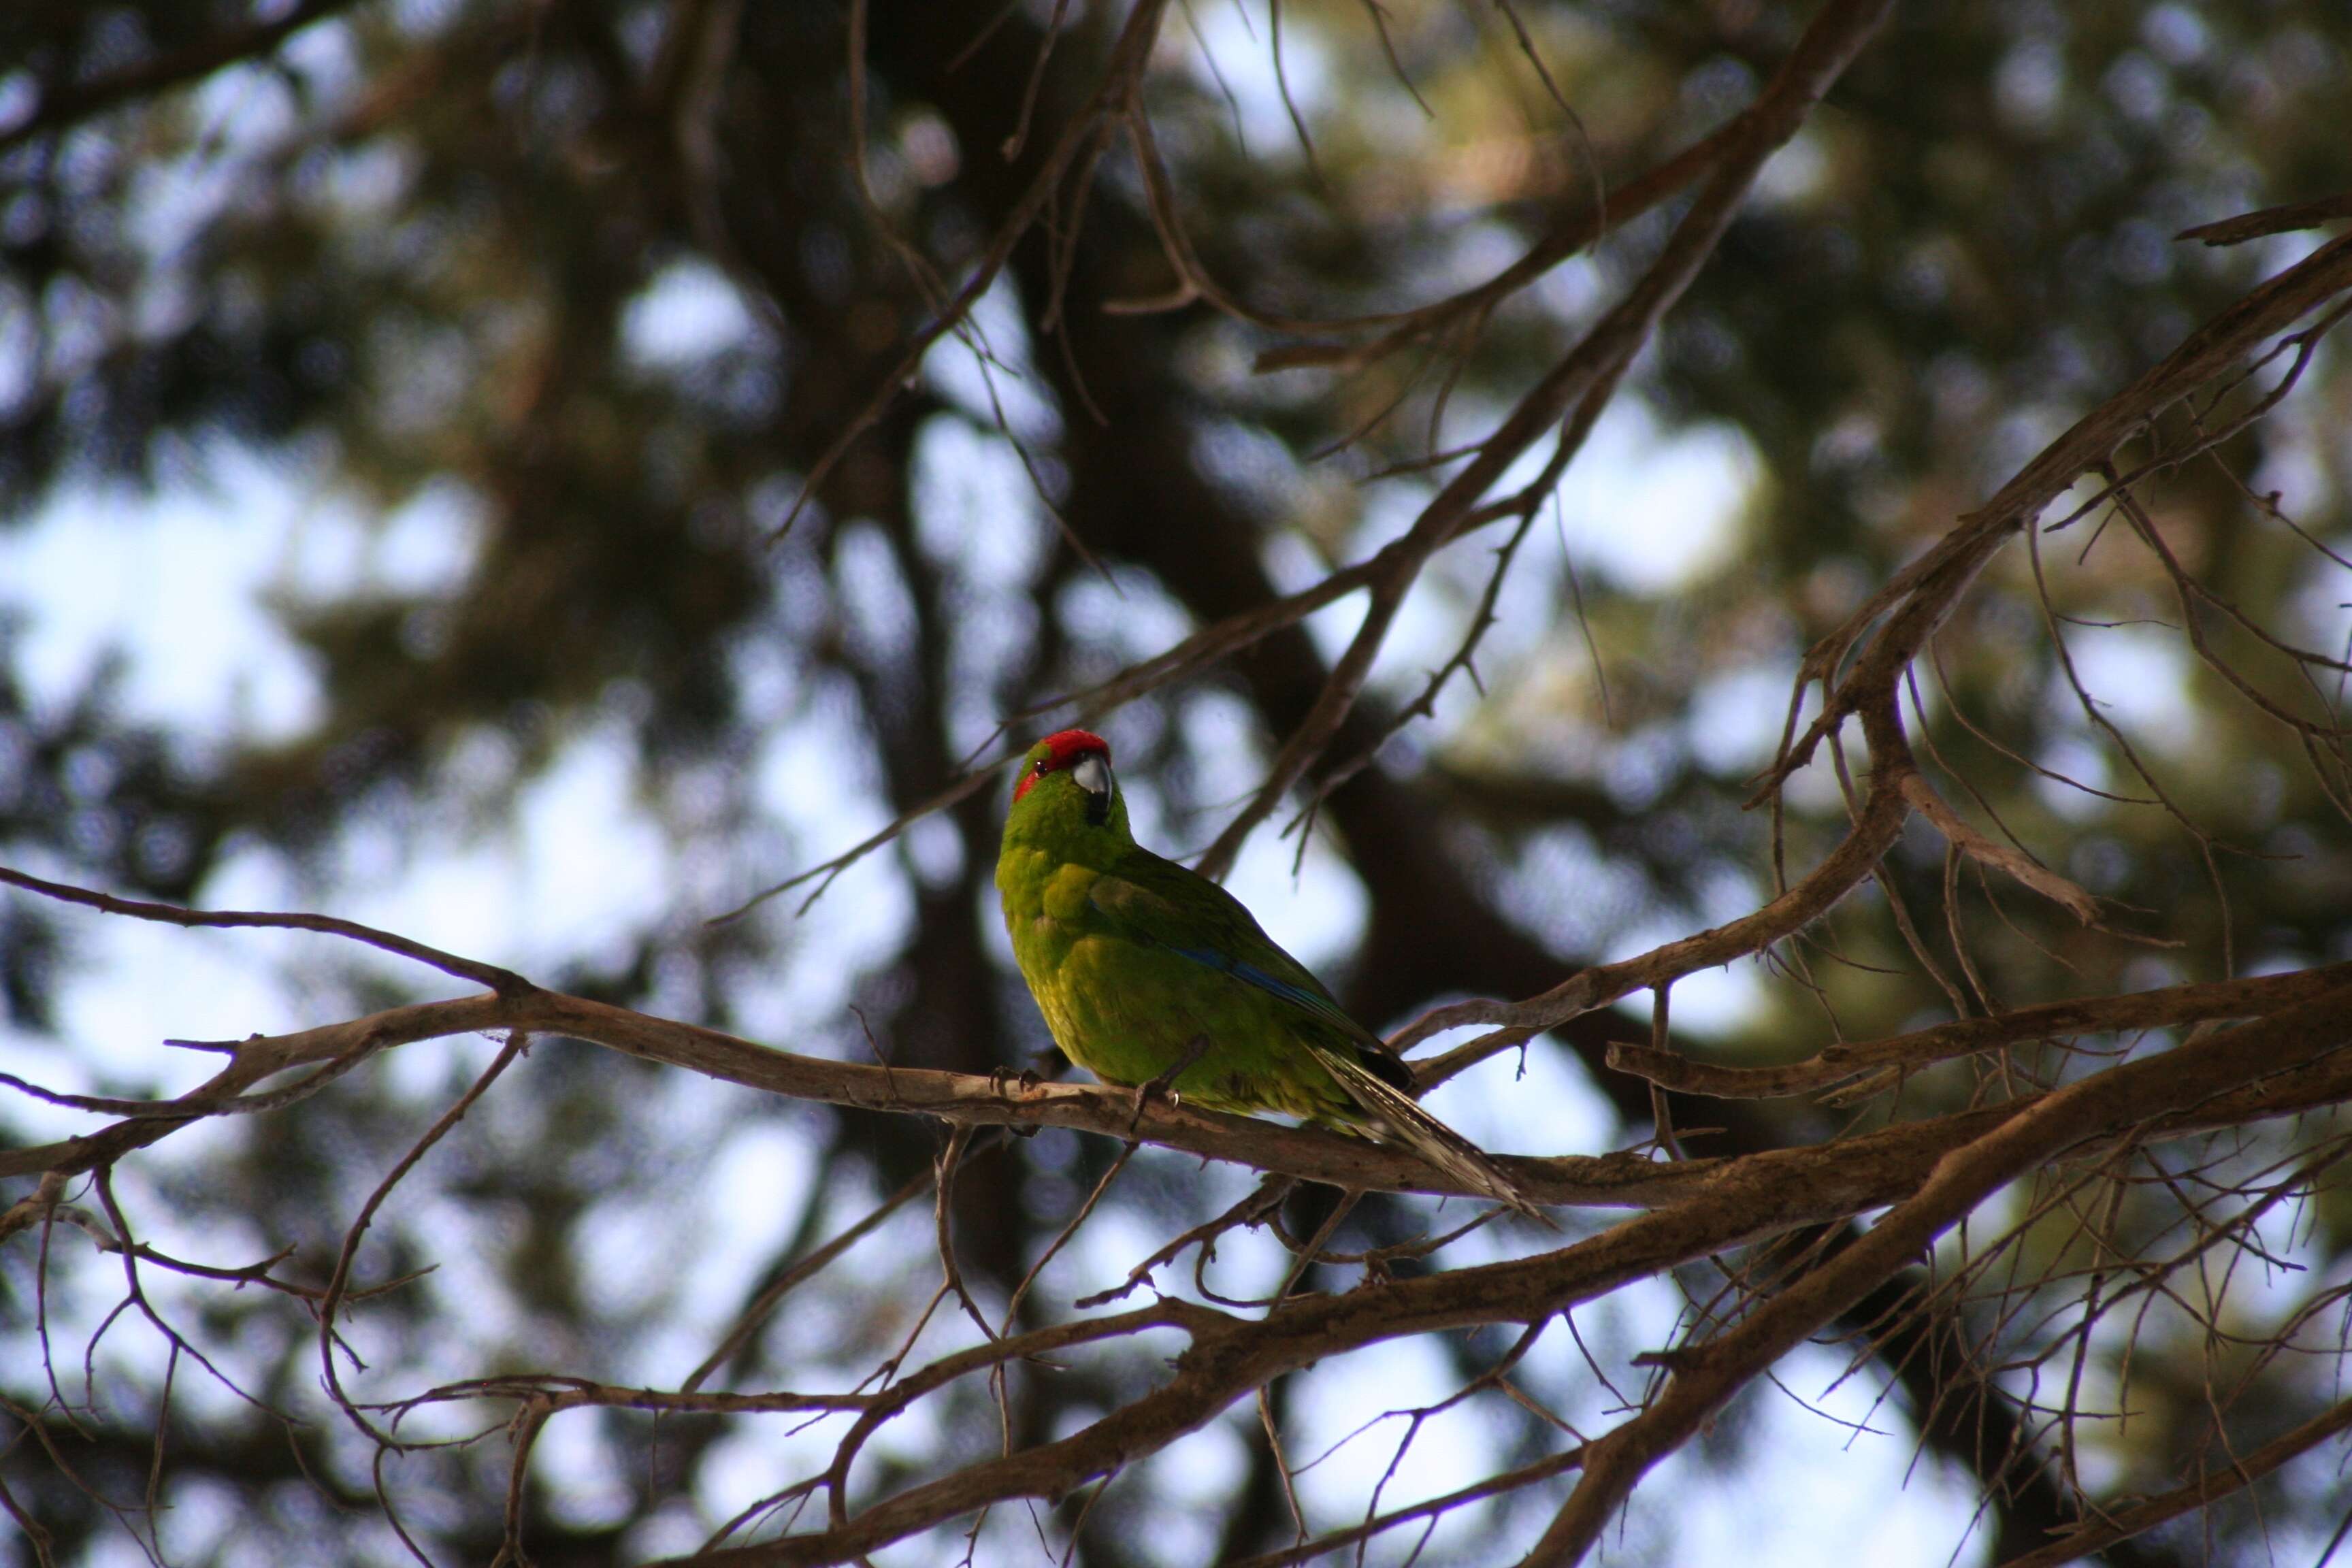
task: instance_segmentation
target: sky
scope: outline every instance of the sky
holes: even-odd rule
[[[108,657],[123,658],[123,705],[211,746],[296,736],[320,713],[319,681],[272,607],[367,586],[426,592],[463,581],[477,537],[467,497],[439,486],[380,516],[337,490],[318,458],[213,445],[195,477],[156,494],[83,483],[0,538],[0,610],[21,622],[18,659],[36,706],[65,703]],[[360,827],[343,847],[325,905],[330,911],[529,973],[625,947],[645,928],[684,930],[748,892],[664,832],[641,805],[626,726],[617,720],[574,732],[501,823],[430,823],[411,838]],[[1678,1455],[1636,1494],[1635,1514],[1670,1521],[1683,1562],[1814,1563],[1824,1541],[1863,1563],[1960,1565],[1982,1559],[1980,1541],[1952,1552],[1976,1507],[1971,1485],[1914,1456],[1912,1440],[1832,1351],[1808,1346],[1737,1413],[1759,1429],[1736,1476]],[[63,1090],[174,1094],[202,1079],[211,1060],[160,1045],[318,1024],[299,975],[327,939],[299,934],[183,931],[76,912],[56,1042],[0,1027],[0,1068]],[[1713,426],[1670,431],[1630,392],[1600,421],[1504,603],[1497,660],[1544,635],[1564,567],[1637,596],[1683,592],[1734,562],[1758,463],[1738,435]],[[617,1203],[583,1222],[583,1247],[630,1256],[669,1226],[690,1222],[677,1329],[638,1348],[635,1376],[677,1379],[716,1328],[706,1304],[730,1301],[772,1249],[812,1172],[792,1122],[745,1117],[741,1093],[677,1076],[642,1110],[661,1136],[700,1150],[667,1201]],[[910,861],[886,854],[850,870],[796,930],[788,959],[739,1004],[757,1037],[798,1049],[838,1024],[856,974],[891,953],[911,918]],[[1450,1392],[1431,1348],[1410,1342],[1302,1373],[1300,1452],[1322,1456],[1301,1482],[1309,1514],[1339,1524],[1381,1477],[1400,1432],[1381,1413]],[[1527,1152],[1597,1152],[1619,1136],[1605,1104],[1557,1052],[1492,1060],[1436,1091],[1431,1108],[1486,1148]],[[775,734],[752,763],[756,797],[802,861],[735,868],[755,885],[858,841],[885,819],[878,801],[820,784],[853,717],[822,707]],[[1318,843],[1294,877],[1289,846],[1262,829],[1229,882],[1278,941],[1313,965],[1341,959],[1361,930],[1366,900],[1344,862]],[[684,264],[659,276],[627,314],[627,351],[648,369],[691,364],[757,329],[723,274]],[[1003,441],[946,429],[916,479],[935,518],[1025,513],[1025,479]],[[1726,674],[1703,698],[1686,743],[1725,768],[1762,760],[1780,730],[1790,662]],[[1465,551],[1406,602],[1375,674],[1374,688],[1407,692],[1456,642],[1483,558]],[[1205,7],[1203,26],[1253,143],[1281,158],[1293,142],[1265,57],[1223,7]],[[2182,679],[2171,643],[2116,637],[2087,654],[2084,674],[2132,720],[2155,723]],[[1486,1456],[1475,1421],[1433,1426],[1383,1498],[1397,1504],[1464,1484]],[[212,907],[299,907],[320,896],[267,848],[236,847],[203,890]],[[1738,968],[1692,976],[1675,988],[1676,1024],[1706,1037],[1734,1035],[1759,1004],[1753,972]],[[1125,1271],[1159,1237],[1108,1214],[1048,1274],[1045,1286],[1072,1294]],[[1591,1309],[1586,1332],[1625,1352],[1663,1341],[1679,1300],[1655,1281]],[[593,1518],[629,1483],[561,1423],[541,1455],[578,1517]],[[1170,1486],[1213,1499],[1242,1463],[1231,1425],[1218,1425],[1153,1463]],[[704,1501],[721,1513],[772,1485],[780,1448],[747,1437],[713,1465]],[[487,1041],[405,1047],[388,1068],[394,1091],[426,1102],[453,1067],[487,1061]],[[974,576],[1018,580],[1034,552],[1012,530],[971,530],[938,546],[971,551]],[[1237,718],[1207,704],[1187,710],[1204,751],[1225,742],[1235,793],[1255,783]],[[950,342],[927,369],[935,387],[976,412],[991,406],[975,357]],[[1142,655],[1182,636],[1174,607],[1141,593],[1116,607]],[[1557,1333],[1530,1363],[1600,1426],[1610,1420]],[[1411,486],[1381,491],[1349,543],[1359,557],[1411,522]],[[89,1117],[12,1100],[5,1113],[15,1135],[45,1140],[87,1128]],[[1281,1258],[1255,1236],[1235,1239],[1220,1264],[1235,1284],[1264,1283]],[[1050,436],[1055,412],[1012,378],[996,388],[1016,433]],[[1310,114],[1328,69],[1307,44],[1288,56],[1291,90]],[[205,90],[218,112],[257,113],[267,89],[235,75]],[[1346,645],[1362,605],[1349,599],[1308,623],[1327,654]],[[982,310],[992,344],[1018,370],[1021,350],[1009,300]],[[912,1218],[866,1245],[925,1256],[928,1218]],[[190,1133],[142,1158],[159,1173],[189,1167],[205,1144]],[[1623,957],[1683,931],[1638,925],[1616,932],[1607,957]],[[1267,565],[1284,588],[1321,567],[1278,542]],[[1440,736],[1460,726],[1469,700],[1457,690],[1433,723]],[[158,194],[159,246],[190,216]],[[125,1376],[143,1349],[129,1331],[113,1342]],[[1801,151],[1772,178],[1794,189],[1806,178]],[[234,1250],[235,1237],[194,1237],[191,1251]],[[1240,1173],[1212,1168],[1201,1179],[1231,1187]],[[466,1289],[462,1262],[436,1289]],[[210,1529],[198,1509],[174,1529]],[[1199,1555],[1171,1540],[1171,1562]]]

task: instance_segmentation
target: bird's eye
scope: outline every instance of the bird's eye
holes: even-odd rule
[[[1042,776],[1048,771],[1050,759],[1041,757],[1035,764],[1034,770],[1034,774]]]

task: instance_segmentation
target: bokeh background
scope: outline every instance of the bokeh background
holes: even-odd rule
[[[325,910],[491,962],[550,984],[797,1050],[972,1071],[1037,1065],[1050,1047],[1002,938],[991,882],[1003,790],[992,786],[801,895],[711,921],[843,850],[1071,711],[1025,714],[1395,538],[1443,479],[1426,456],[1474,438],[1656,251],[1673,208],[1643,216],[1496,309],[1474,341],[1363,367],[1259,372],[1285,335],[1169,296],[1176,283],[1118,149],[804,498],[818,463],[1003,219],[1098,79],[1118,5],[869,5],[862,79],[848,69],[850,11],[766,0],[20,1],[0,12],[0,853],[39,876],[215,908]],[[1372,760],[1322,803],[1311,834],[1255,834],[1229,885],[1376,1027],[1438,1001],[1521,994],[1755,906],[1771,887],[1767,822],[1742,808],[1806,647],[2074,418],[2259,278],[2308,252],[2308,233],[2226,249],[2175,242],[2175,231],[2352,185],[2352,14],[2335,2],[1903,5],[1797,139],[1509,558],[1473,679],[1382,740],[1479,616],[1500,535],[1473,536],[1439,557],[1407,603],[1333,760]],[[2352,838],[2323,765],[2200,663],[2147,553],[2095,515],[2042,542],[2043,593],[2013,547],[1937,641],[1918,680],[1919,732],[2056,868],[2126,912],[2081,931],[2021,890],[1970,882],[1946,915],[1943,844],[1906,838],[1890,880],[1947,956],[1940,982],[1902,942],[1880,890],[1854,900],[1793,978],[1748,963],[1675,991],[1674,1024],[1690,1047],[1762,1063],[1935,1020],[1963,1002],[2018,1004],[2352,957]],[[1332,319],[1424,302],[1503,267],[1616,182],[1716,127],[1780,59],[1810,10],[1775,1],[1204,1],[1170,15],[1148,78],[1154,123],[1203,262],[1234,296],[1269,314]],[[372,1232],[362,1274],[433,1270],[370,1301],[352,1332],[371,1397],[501,1369],[671,1386],[708,1353],[744,1300],[933,1159],[933,1126],[783,1102],[581,1046],[544,1041],[402,1187]],[[0,1250],[0,1476],[61,1563],[392,1563],[411,1560],[373,1499],[370,1449],[326,1405],[298,1304],[150,1271],[148,1288],[219,1374],[177,1357],[136,1312],[110,1321],[121,1268],[68,1226]],[[1640,1489],[1612,1562],[1990,1563],[2033,1542],[1979,1450],[1924,1429],[1919,1367],[1808,1348]],[[0,895],[0,1068],[52,1089],[168,1095],[211,1070],[165,1038],[236,1039],[450,991],[437,977],[320,936],[174,931]],[[286,1113],[201,1126],[126,1163],[115,1176],[140,1238],[178,1256],[324,1277],[352,1211],[391,1164],[496,1052],[483,1040],[404,1047]],[[2324,345],[2291,397],[2148,497],[2190,568],[2276,636],[2343,655],[2352,632],[2352,398],[2340,349]],[[542,1438],[528,1497],[529,1541],[542,1564],[630,1562],[688,1549],[822,1453],[835,1431],[772,1417],[669,1422],[583,1411]],[[1261,778],[1346,641],[1361,602],[1345,599],[1216,668],[1098,715],[1147,844],[1197,853]],[[1293,1531],[1259,1411],[1241,1408],[1073,1510],[986,1524],[981,1562],[1204,1563],[1285,1544]],[[1405,1432],[1383,1413],[1444,1398],[1496,1346],[1402,1342],[1286,1379],[1268,1413],[1303,1472],[1297,1503],[1318,1529],[1359,1514]],[[898,1343],[938,1279],[930,1215],[913,1205],[793,1299],[726,1372],[730,1386],[848,1386]],[[1643,1085],[1588,1065],[1643,1026],[1612,1014],[1486,1064],[1437,1091],[1432,1107],[1490,1149],[1597,1152],[1648,1135]],[[2137,1343],[2131,1421],[2093,1423],[2082,1482],[2096,1493],[2158,1487],[2212,1436],[2210,1339],[2158,1312],[2096,1357],[2100,1389]],[[972,1163],[958,1186],[959,1247],[975,1288],[999,1306],[1117,1152],[1066,1131],[1010,1142]],[[1030,1312],[1066,1311],[1250,1177],[1146,1151],[1043,1277]],[[1584,1311],[1528,1360],[1528,1388],[1585,1430],[1606,1427],[1629,1356],[1668,1342],[1706,1280],[1654,1280]],[[2320,1463],[2114,1562],[2314,1561],[2343,1498]],[[386,1488],[436,1562],[497,1552],[507,1450],[495,1439],[391,1466]],[[2231,1275],[2231,1321],[2280,1323],[2346,1280],[2352,1208],[2299,1205],[2262,1234],[2275,1267]],[[1381,1493],[1388,1506],[1546,1452],[1556,1435],[1505,1401],[1433,1422]],[[979,1394],[927,1406],[868,1460],[876,1487],[988,1449],[999,1415]],[[1154,1375],[1151,1347],[1034,1382],[1024,1431],[1050,1433]],[[1541,1528],[1542,1497],[1451,1516],[1423,1561],[1508,1561]],[[2268,1436],[2332,1396],[2327,1359],[2285,1358],[2255,1378],[2231,1430]],[[1826,1137],[1847,1114],[1800,1104],[1688,1141],[1696,1151]],[[1362,1248],[1459,1217],[1419,1199],[1365,1204],[1339,1243]],[[1842,826],[1826,765],[1791,783],[1790,862]],[[1289,1259],[1263,1232],[1229,1239],[1205,1279],[1262,1292]],[[63,1137],[94,1118],[0,1094],[0,1142]],[[1540,1244],[1507,1226],[1455,1246],[1440,1268]],[[1962,1103],[1973,1080],[1927,1079],[1900,1114]],[[885,1554],[883,1563],[950,1562],[960,1538]]]

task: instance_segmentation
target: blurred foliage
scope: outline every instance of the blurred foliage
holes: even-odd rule
[[[61,497],[124,510],[206,481],[221,451],[253,448],[289,482],[385,528],[428,501],[463,517],[465,548],[447,580],[280,593],[273,606],[317,700],[291,732],[206,732],[121,700],[101,666],[68,690],[39,689],[18,666],[24,638],[0,619],[0,855],[123,892],[201,901],[224,865],[282,867],[319,908],[460,824],[496,837],[533,784],[587,744],[624,744],[638,805],[688,869],[608,950],[573,955],[549,983],[722,1026],[790,1018],[796,1047],[983,1072],[1031,1065],[1044,1032],[1002,958],[989,881],[999,805],[990,793],[926,825],[866,880],[830,893],[899,911],[831,991],[857,1005],[814,1019],[762,990],[811,941],[787,902],[728,926],[695,922],[916,806],[952,782],[1003,720],[1362,556],[1433,492],[1423,459],[1481,434],[1656,250],[1653,212],[1436,345],[1362,371],[1250,372],[1290,339],[1196,303],[1109,314],[1174,282],[1125,150],[1015,255],[979,314],[991,360],[949,345],[824,474],[796,515],[803,485],[1002,223],[1076,105],[1122,14],[1073,6],[1024,110],[1047,7],[875,3],[854,93],[836,5],[520,0],[284,5],[24,0],[0,9],[0,543],[51,527]],[[1339,793],[1319,820],[1369,901],[1349,1000],[1370,1019],[1466,993],[1520,995],[1575,965],[1752,907],[1770,887],[1769,825],[1741,810],[1803,650],[2078,415],[2306,248],[2308,235],[2226,249],[2174,242],[2184,226],[2352,187],[2352,16],[2336,0],[1901,7],[1757,194],[1620,400],[1648,486],[1598,491],[1595,517],[1532,531],[1478,668]],[[2343,778],[2186,646],[2179,605],[2129,528],[2101,511],[2011,551],[1944,628],[1916,677],[1922,752],[2028,847],[2117,911],[2085,930],[2019,889],[1948,876],[1941,839],[1915,825],[1887,880],[1942,981],[1907,952],[1882,895],[1853,900],[1709,1047],[1728,1060],[1803,1054],[1977,1008],[2352,957]],[[1780,0],[1419,1],[1171,15],[1147,98],[1205,267],[1240,300],[1320,319],[1425,302],[1488,273],[1746,101],[1811,15]],[[596,1365],[617,1378],[678,1349],[760,1281],[692,1273],[680,1226],[731,1130],[770,1123],[805,1152],[770,1275],[932,1159],[929,1131],[661,1082],[639,1065],[548,1041],[378,1226],[371,1268],[441,1272],[366,1308],[382,1367],[428,1368],[454,1333],[488,1366]],[[2274,634],[2351,650],[2352,394],[2339,343],[2317,357],[2280,412],[2146,489],[2154,526],[2190,570]],[[132,1216],[168,1215],[202,1255],[292,1248],[321,1279],[359,1197],[480,1065],[373,1066],[304,1104],[156,1163]],[[167,1488],[188,1522],[173,1562],[394,1561],[359,1447],[223,1396],[174,1407]],[[1296,629],[1104,721],[1160,847],[1197,848],[1304,711],[1320,679],[1318,645]],[[566,1487],[534,1487],[532,1551],[541,1563],[629,1560],[702,1538],[739,1435],[730,1425],[582,1415]],[[2307,1362],[2240,1357],[2218,1371],[2179,1325],[2137,1336],[2146,1417],[2084,1439],[2103,1492],[2159,1486],[2195,1445],[2210,1380],[2244,1373],[2255,1391],[2231,1406],[2231,1433],[2259,1442],[2315,1408]],[[1002,1301],[1110,1158],[1060,1135],[1006,1143],[960,1182],[961,1245]],[[1147,1542],[1181,1512],[1240,1553],[1288,1542],[1255,1417],[1234,1425],[1256,1447],[1207,1500],[1150,1475],[1064,1520],[1080,1562],[1157,1561]],[[1417,593],[1336,758],[1417,693],[1467,626],[1493,558],[1456,546]],[[109,1362],[105,1398],[38,1418],[94,1492],[144,1489],[162,1356]],[[778,1324],[728,1369],[848,1384],[906,1327],[853,1295]],[[26,1051],[66,987],[140,983],[77,967],[79,921],[0,900],[0,993]],[[505,1484],[497,1445],[405,1459],[445,1561],[496,1552]],[[308,1319],[281,1299],[204,1299],[257,1399],[291,1405],[317,1381]],[[122,1526],[12,1434],[0,1472],[66,1563],[115,1561]],[[1615,509],[1692,505],[1677,467],[1741,486],[1728,526],[1658,582],[1617,564],[1631,536],[1690,521]],[[0,1268],[1,1394],[30,1412],[48,1400],[30,1341],[34,1268],[23,1237]],[[2214,1516],[2215,1552],[2332,1525],[2327,1487],[2271,1487]],[[1055,1431],[1150,1375],[1143,1358],[1023,1395],[1024,1430]],[[1147,1162],[1113,1202],[1171,1233],[1223,1191]],[[1791,787],[1792,868],[1842,827],[1833,782],[1818,769]],[[2348,1223],[2340,1192],[2294,1242],[2314,1294],[2342,1279]],[[861,1282],[919,1301],[931,1266],[925,1229],[892,1233]],[[407,993],[369,969],[304,969],[305,1006],[377,1005]],[[2209,611],[2216,647],[2281,701],[2323,700]],[[111,1263],[64,1271],[53,1321],[103,1312]],[[1956,1065],[1906,1085],[1900,1115],[1990,1092]],[[1727,1147],[1817,1134],[1821,1112],[1741,1116]],[[1366,1247],[1410,1233],[1410,1211],[1367,1205],[1341,1240]],[[2116,1190],[2141,1233],[2179,1218],[2177,1191]],[[1982,1533],[2006,1554],[2038,1536],[2003,1506]],[[1768,1465],[1739,1422],[1706,1461]],[[1672,1558],[1671,1512],[1637,1521],[1643,1548]],[[1645,1091],[1596,1086],[1638,1136]],[[2195,1533],[2113,1561],[2189,1561]],[[2257,1169],[2292,1151],[2285,1132],[2239,1155]]]

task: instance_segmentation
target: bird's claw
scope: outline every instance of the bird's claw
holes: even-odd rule
[[[991,1068],[987,1078],[992,1094],[1009,1097],[1015,1088],[1024,1096],[1043,1084],[1045,1080],[1034,1068],[1024,1067],[1016,1072],[1007,1066],[998,1065]]]
[[[991,1094],[1010,1100],[1024,1098],[1045,1080],[1032,1068],[1024,1067],[1017,1072],[1006,1066],[1001,1064],[991,1068],[988,1077]],[[1035,1123],[1012,1122],[1007,1130],[1016,1137],[1034,1138],[1040,1129]]]
[[[1134,1106],[1128,1131],[1131,1135],[1139,1129],[1149,1100],[1163,1094],[1171,1104],[1179,1103],[1180,1098],[1171,1088],[1176,1079],[1206,1054],[1211,1043],[1207,1035],[1195,1036],[1178,1060],[1154,1078],[1134,1087]]]
[[[1171,1105],[1179,1103],[1179,1097],[1172,1091],[1171,1084],[1181,1068],[1181,1064],[1133,1088],[1133,1107],[1128,1130],[1130,1135],[1137,1132],[1148,1104],[1151,1099],[1164,1095]]]

